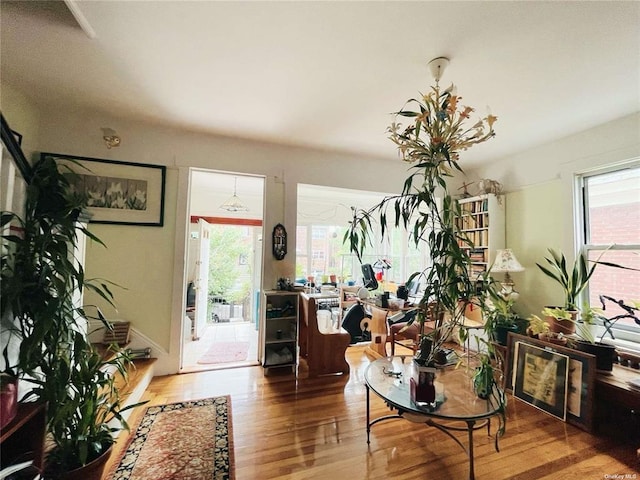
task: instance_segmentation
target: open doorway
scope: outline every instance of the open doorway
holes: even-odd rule
[[[262,177],[245,176],[193,169],[190,176],[191,192],[189,210],[190,226],[188,239],[185,319],[182,334],[182,349],[181,368],[182,372],[211,369],[228,368],[258,363],[259,313],[257,305],[262,267],[262,224],[264,181]]]

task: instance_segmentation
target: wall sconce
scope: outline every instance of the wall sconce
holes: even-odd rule
[[[108,149],[119,146],[121,142],[121,138],[117,134],[117,132],[110,128],[102,128],[103,135],[103,139]]]

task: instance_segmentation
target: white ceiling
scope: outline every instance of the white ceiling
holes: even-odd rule
[[[44,102],[56,102],[165,123],[176,127],[263,140],[396,158],[395,150],[384,131],[391,121],[390,113],[401,108],[404,101],[433,84],[426,65],[431,58],[445,55],[452,59],[441,83],[455,82],[464,103],[476,107],[478,115],[486,116],[488,104],[498,118],[496,138],[463,154],[468,165],[512,154],[640,110],[640,2],[544,2],[326,1],[262,2],[182,1],[67,1],[93,38],[82,31],[61,2],[1,2],[1,80]]]

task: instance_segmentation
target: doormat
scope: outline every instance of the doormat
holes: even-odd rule
[[[199,364],[214,364],[236,362],[245,361],[247,358],[249,346],[249,342],[214,342],[206,353],[201,356],[197,362]]]
[[[230,395],[199,400],[154,406],[147,408],[135,432],[130,436],[128,446],[119,461],[106,478],[113,480],[193,480],[197,479],[234,480],[234,459]]]

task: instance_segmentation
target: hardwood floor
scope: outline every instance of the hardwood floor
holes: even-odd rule
[[[157,404],[229,394],[232,400],[233,437],[237,480],[300,479],[358,480],[363,479],[468,479],[468,464],[466,455],[454,441],[436,429],[404,420],[392,420],[372,426],[370,446],[366,443],[364,371],[369,362],[362,347],[350,347],[346,353],[352,372],[347,376],[334,376],[307,379],[302,365],[297,379],[288,371],[271,373],[266,377],[261,367],[240,368],[154,378],[147,392],[151,403]],[[500,452],[495,452],[493,439],[488,437],[485,429],[475,433],[475,471],[477,479],[636,479],[640,465],[635,455],[638,446],[620,439],[594,436],[553,418],[509,396],[507,430],[500,442]],[[386,414],[387,408],[379,398],[372,394],[372,418]],[[460,432],[460,438],[466,444],[466,433]]]

